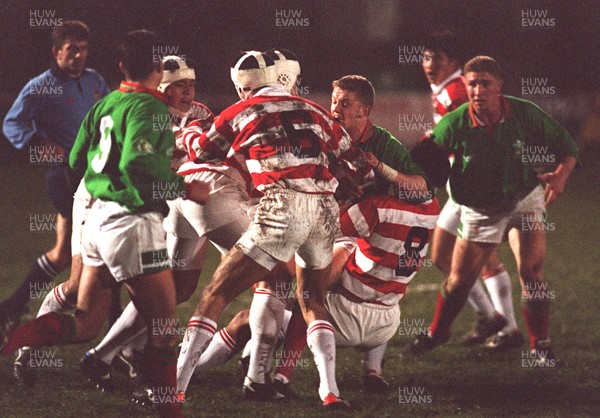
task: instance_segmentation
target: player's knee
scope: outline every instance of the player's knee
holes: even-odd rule
[[[538,282],[542,280],[543,276],[543,260],[532,260],[531,262],[523,263],[519,269],[519,273],[522,279],[525,283],[532,282]]]

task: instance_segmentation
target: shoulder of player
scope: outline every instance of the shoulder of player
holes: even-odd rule
[[[381,126],[373,125],[374,130],[370,141],[377,144],[392,144],[392,146],[400,148],[407,150],[403,143],[400,141],[389,131]]]
[[[57,80],[61,79],[57,76],[49,69],[40,74],[36,76],[31,78],[26,84],[23,90],[28,90],[30,85],[37,85],[42,86],[50,84],[44,80]]]
[[[541,112],[545,113],[537,104],[529,100],[513,96],[508,95],[504,95],[505,100],[507,101],[511,110],[513,114],[517,115],[522,113],[537,112]]]
[[[193,101],[192,104],[191,109],[191,113],[194,117],[198,117],[203,119],[209,116],[214,116],[213,112],[205,105],[199,102]]]

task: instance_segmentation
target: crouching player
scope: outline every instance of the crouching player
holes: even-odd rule
[[[334,247],[332,267],[325,303],[327,310],[332,318],[336,347],[354,347],[365,352],[365,385],[367,390],[378,391],[388,386],[382,376],[382,364],[387,342],[396,332],[400,322],[399,302],[403,297],[410,282],[423,262],[440,209],[436,198],[414,205],[387,195],[378,195],[369,197],[354,205],[340,217],[341,230],[345,238],[338,239]],[[275,386],[281,395],[289,396],[289,378],[306,342],[306,322],[294,318],[299,311],[294,313],[290,322],[285,342],[286,364],[276,370],[275,377]],[[198,363],[202,371],[230,358],[243,344],[245,336],[237,334],[234,330],[245,330],[239,324],[239,314],[226,329],[218,334],[218,340],[213,342]],[[321,380],[320,393],[325,390],[325,381]],[[303,290],[299,286],[297,295],[302,296]],[[335,375],[328,378],[335,382]]]

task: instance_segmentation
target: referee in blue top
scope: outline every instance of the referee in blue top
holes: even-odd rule
[[[48,164],[46,176],[46,188],[51,201],[58,211],[56,222],[56,245],[37,259],[19,288],[11,297],[0,304],[0,326],[6,329],[16,325],[30,297],[30,290],[41,290],[43,283],[51,282],[58,273],[68,267],[71,261],[70,237],[72,228],[71,219],[74,193],[79,181],[73,174],[68,165],[68,157],[83,119],[94,103],[110,92],[104,79],[94,70],[85,67],[88,51],[89,27],[81,21],[64,21],[61,26],[56,26],[52,32],[52,51],[55,61],[50,69],[29,81],[22,90],[5,117],[3,125],[3,134],[16,149],[30,148],[30,161]],[[82,267],[72,265],[72,274]]]

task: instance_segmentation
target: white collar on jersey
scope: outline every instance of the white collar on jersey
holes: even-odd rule
[[[439,95],[447,84],[454,80],[456,78],[462,75],[462,70],[459,68],[443,81],[438,85],[433,84],[429,84],[432,91],[433,95]]]

